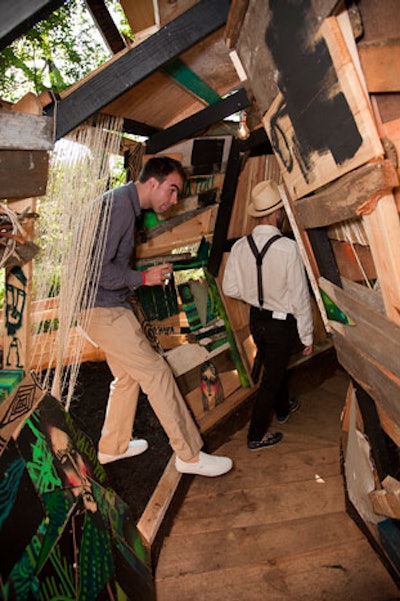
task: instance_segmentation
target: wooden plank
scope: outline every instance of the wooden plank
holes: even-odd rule
[[[167,510],[182,476],[175,468],[175,455],[173,454],[166,467],[159,481],[157,486],[137,524],[137,528],[150,546],[154,541],[160,526],[165,516]]]
[[[135,47],[119,55],[117,60],[112,61],[81,85],[58,102],[57,109],[56,140],[61,138],[85,120],[148,76],[167,62],[177,57],[183,52],[202,39],[224,25],[229,9],[229,3],[225,0],[201,0],[192,8]],[[54,106],[48,109],[48,113],[54,111]]]
[[[47,151],[39,150],[19,151],[21,150],[2,150],[0,153],[0,182],[1,198],[24,198],[34,196],[40,196],[44,195],[46,191],[49,162],[49,156]]]
[[[363,222],[371,249],[384,302],[387,316],[396,323],[400,324],[400,248],[399,244],[400,236],[400,223],[396,205],[393,195],[388,195],[382,198],[373,212],[363,216]]]
[[[355,281],[364,282],[366,279],[371,281],[377,278],[376,270],[371,251],[369,247],[358,244],[335,240],[331,239],[331,245],[342,281],[344,278]]]
[[[126,44],[124,39],[120,33],[104,1],[105,0],[86,0],[86,3],[100,31],[108,46],[113,53],[117,53],[125,48]]]
[[[193,574],[199,572],[212,572],[216,569],[241,568],[250,563],[254,554],[255,544],[257,551],[257,563],[262,564],[273,560],[275,565],[280,564],[287,557],[289,547],[293,550],[293,555],[300,554],[304,556],[320,552],[327,547],[333,548],[341,544],[344,528],[349,545],[361,541],[362,535],[358,529],[343,512],[333,513],[316,517],[304,518],[264,525],[259,524],[245,528],[229,528],[199,533],[195,536],[169,536],[164,543],[165,551],[158,564],[157,571],[159,578],[173,577],[179,574]],[[240,545],[232,544],[232,540],[240,540]],[[317,531],[324,536],[316,536]],[[177,564],[179,569],[177,574]]]
[[[362,302],[366,303],[368,305],[376,312],[384,314],[384,309],[382,296],[379,290],[371,288],[368,288],[365,286],[346,279],[347,278],[342,278],[343,289],[351,295]]]
[[[344,326],[336,322],[331,322],[331,328],[342,333],[351,344],[356,346],[359,350],[384,367],[386,372],[392,372],[396,378],[400,378],[400,366],[397,354],[400,347],[400,327],[369,305],[330,282],[324,278],[320,278],[318,282],[320,286],[333,301],[355,325],[351,326]]]
[[[327,331],[330,331],[329,323],[326,312],[317,283],[317,279],[320,275],[318,266],[316,263],[313,251],[306,233],[298,224],[296,211],[294,209],[294,202],[283,185],[279,185],[279,190],[283,201],[286,214],[300,251],[310,282],[318,307],[320,311],[323,323]]]
[[[368,98],[360,81],[339,25],[334,16],[324,21],[318,38],[307,38],[307,53],[303,50],[303,61],[296,64],[301,77],[301,86],[296,84],[296,80],[288,79],[284,94],[279,94],[265,115],[263,122],[281,167],[284,179],[292,198],[298,199],[369,161],[383,156],[383,150],[370,109]],[[298,35],[307,35],[300,22]]]
[[[400,92],[400,38],[387,39],[368,42],[360,42],[357,47],[368,90],[371,93]]]
[[[24,112],[4,110],[0,110],[0,150],[52,150],[54,145],[53,138],[53,121],[50,117],[33,115]]]
[[[340,363],[346,370],[373,399],[376,403],[381,425],[384,430],[395,443],[400,447],[400,409],[398,406],[398,400],[400,397],[400,381],[387,371],[384,366],[381,366],[372,360],[370,356],[362,352],[355,345],[351,344],[343,332],[340,334],[337,327],[333,333],[333,340],[338,359]],[[383,415],[386,419],[381,419]]]
[[[223,452],[228,454],[233,458],[235,465],[240,465],[240,469],[232,471],[229,478],[211,479],[206,481],[197,479],[193,482],[186,496],[186,501],[191,504],[195,499],[199,504],[202,499],[210,499],[214,497],[222,497],[226,494],[236,493],[240,490],[257,489],[271,483],[282,485],[282,496],[286,495],[286,485],[310,481],[316,481],[319,476],[323,480],[337,477],[340,473],[340,454],[336,443],[328,446],[329,443],[321,442],[320,448],[300,450],[283,453],[267,462],[253,453],[249,453],[246,446],[244,433],[241,431],[232,439],[224,445]],[[218,515],[210,505],[209,507],[209,515]],[[187,518],[186,503],[181,511]],[[254,472],[258,473],[258,479],[254,481]],[[175,529],[180,530],[181,526],[177,524]],[[338,487],[342,488],[337,480]],[[265,519],[270,521],[266,514]]]
[[[232,0],[231,5],[224,34],[225,42],[228,48],[233,48],[236,46],[243,23],[247,9],[249,4],[249,0]]]
[[[137,0],[133,3],[129,0],[122,0],[120,2],[133,33],[136,33],[154,26],[156,23],[155,8],[156,6],[153,0]]]
[[[179,514],[179,520],[174,529],[174,536],[181,535],[193,536],[200,533],[212,532],[216,525],[215,520],[209,517],[218,515],[218,529],[222,530],[251,527],[295,520],[299,518],[309,518],[344,511],[344,496],[341,488],[343,480],[339,471],[334,475],[325,479],[324,494],[316,494],[316,486],[315,473],[309,480],[305,478],[297,482],[273,483],[268,480],[266,485],[260,478],[259,486],[250,487],[244,492],[243,488],[227,491],[219,495],[206,495],[187,498]],[[245,500],[248,511],[243,511],[243,504]],[[269,509],[266,516],[265,509],[266,505]],[[296,498],[295,504],[291,501]]]
[[[351,523],[349,532],[346,522],[337,522],[338,532],[346,533],[341,540],[330,546],[328,537],[326,548],[302,554],[301,541],[296,551],[293,543],[285,557],[275,555],[275,537],[268,541],[254,534],[253,546],[243,549],[243,561],[240,566],[228,567],[217,563],[222,554],[219,547],[219,541],[209,541],[209,555],[217,554],[215,568],[206,572],[202,571],[200,564],[198,570],[187,573],[177,570],[174,576],[165,577],[156,570],[156,592],[158,601],[176,601],[179,589],[179,601],[219,601],[227,599],[260,601],[264,599],[271,601],[314,601],[342,599],[348,601],[357,601],[364,598],[370,601],[395,600],[398,595],[398,589],[366,539],[354,538],[354,531]],[[266,561],[256,561],[261,543],[271,548],[271,557]],[[240,546],[240,538],[229,530],[231,537],[228,546]],[[319,535],[324,538],[325,532],[320,530]],[[247,559],[254,556],[253,564]]]
[[[206,210],[198,213],[192,218],[179,225],[168,230],[156,237],[152,238],[147,242],[137,246],[137,258],[142,259],[170,253],[172,249],[185,247],[199,242],[203,236],[207,240],[211,240],[213,234],[215,221],[218,207],[214,204]]]
[[[310,196],[302,198],[295,203],[295,208],[301,224],[304,229],[326,226],[352,218],[373,210],[380,197],[384,195],[393,188],[399,185],[399,179],[396,170],[391,161],[383,160],[362,166],[343,176],[331,184],[325,189]]]

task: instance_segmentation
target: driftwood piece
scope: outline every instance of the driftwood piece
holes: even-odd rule
[[[353,218],[374,208],[374,203],[378,202],[379,198],[393,188],[399,185],[398,175],[390,160],[384,160],[362,166],[338,179],[321,192],[298,200],[295,204],[297,214],[304,229],[326,226]]]

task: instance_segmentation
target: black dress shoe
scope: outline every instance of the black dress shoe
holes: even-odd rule
[[[247,445],[250,450],[257,450],[265,448],[271,446],[280,442],[284,435],[280,432],[275,433],[268,433],[264,436],[262,440],[258,441],[248,441]]]
[[[296,412],[300,407],[300,402],[296,397],[292,397],[289,401],[289,409],[287,413],[285,414],[277,414],[277,421],[281,424],[285,423],[288,419],[292,413]]]

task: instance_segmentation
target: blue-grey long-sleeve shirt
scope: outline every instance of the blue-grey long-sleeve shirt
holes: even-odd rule
[[[130,306],[126,298],[132,291],[140,286],[142,279],[141,273],[132,269],[130,263],[135,244],[135,223],[141,212],[136,186],[133,182],[129,183],[104,194],[103,203],[110,202],[110,219],[101,266],[98,284],[98,288],[94,304],[95,307]]]

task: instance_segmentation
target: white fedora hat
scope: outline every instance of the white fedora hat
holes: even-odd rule
[[[271,180],[267,180],[258,183],[253,189],[251,194],[252,202],[248,205],[247,212],[250,216],[257,217],[261,217],[272,213],[282,207],[283,207],[283,202],[280,196],[277,184]]]

